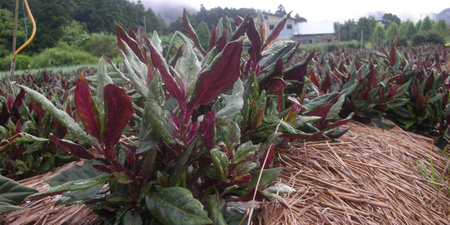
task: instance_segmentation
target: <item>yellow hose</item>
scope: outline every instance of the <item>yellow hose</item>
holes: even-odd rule
[[[450,43],[448,43],[444,45],[447,47],[450,47]]]
[[[14,54],[12,58],[14,61],[15,59],[17,54],[31,42],[35,35],[36,31],[36,26],[35,21],[32,15],[28,5],[27,0],[24,0],[24,3],[27,10],[28,16],[30,17],[32,24],[33,27],[32,34],[26,43],[25,43],[18,49],[17,50]]]

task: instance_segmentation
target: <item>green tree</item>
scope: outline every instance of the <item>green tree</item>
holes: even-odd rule
[[[381,22],[384,26],[385,29],[387,29],[389,25],[393,22],[394,22],[398,25],[396,26],[400,26],[401,22],[401,19],[391,13],[387,13],[383,15]]]
[[[277,15],[286,15],[287,13],[283,5],[281,3],[278,7],[278,10],[274,13]]]
[[[420,31],[428,32],[433,30],[433,24],[429,16],[426,16],[424,20],[423,21],[423,22],[420,27]]]
[[[398,27],[396,22],[392,22],[389,26],[387,30],[386,31],[386,38],[389,43],[390,43],[395,40],[395,38],[399,37],[400,35]]]
[[[378,42],[382,42],[385,38],[386,32],[384,28],[381,24],[377,23],[374,29],[373,34],[373,38],[376,42],[378,38]]]
[[[420,20],[416,23],[415,27],[416,26],[417,31],[420,31],[420,28],[423,22],[424,21]]]
[[[439,34],[440,33],[444,35],[447,35],[449,32],[449,26],[445,20],[441,19],[437,22],[436,27],[435,31],[436,30]]]
[[[406,35],[405,35],[408,40],[411,40],[417,33],[418,32],[416,27],[413,22],[410,21],[408,24],[407,28]]]
[[[65,26],[64,25],[63,32],[63,36],[61,37],[61,41],[66,42],[69,44],[73,44],[74,42],[78,41],[84,37],[85,35],[84,27],[83,26],[80,22],[73,20],[72,21]]]
[[[0,9],[0,58],[10,54],[12,54],[13,31],[14,29],[14,14],[11,12],[5,9]],[[23,20],[22,22],[18,24],[17,32],[16,41],[17,48],[16,49],[25,42],[25,30],[23,26]]]
[[[361,31],[363,31],[363,38],[364,42],[366,42],[370,40],[372,36],[373,27],[372,29],[371,26],[369,19],[365,17],[361,17],[358,21],[357,25],[358,27],[358,40],[362,39],[361,38]]]
[[[30,45],[30,49],[36,52],[46,48],[50,48],[54,47],[59,40],[64,34],[63,28],[70,19],[68,12],[68,7],[66,3],[62,0],[42,0],[30,2],[30,6],[34,16],[37,26],[36,35],[34,41]]]

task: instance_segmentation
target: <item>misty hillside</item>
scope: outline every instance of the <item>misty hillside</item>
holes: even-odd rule
[[[434,14],[430,17],[434,20],[437,20],[442,19],[446,21],[448,23],[450,23],[450,8],[448,8],[446,9],[441,12],[437,14]]]
[[[170,4],[159,2],[148,2],[146,1],[141,3],[147,8],[151,8],[154,13],[159,16],[163,20],[166,25],[168,25],[172,22],[176,21],[179,17],[182,17],[184,7],[187,11],[190,14],[196,14],[199,10],[194,7],[183,4],[178,5],[176,4]]]

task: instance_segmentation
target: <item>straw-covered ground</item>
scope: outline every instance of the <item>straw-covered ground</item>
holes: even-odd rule
[[[397,127],[391,130],[385,130],[355,122],[351,122],[352,128],[337,143],[325,142],[295,143],[286,148],[280,148],[274,166],[286,166],[280,177],[280,181],[293,187],[297,192],[284,196],[291,210],[285,210],[277,201],[266,201],[261,205],[261,209],[254,224],[376,224],[450,224],[450,198],[445,195],[450,192],[448,177],[450,173],[448,156],[441,156],[441,150],[434,146],[431,138],[406,132]],[[102,224],[96,215],[84,206],[75,205],[70,207],[54,206],[55,198],[48,197],[43,199],[22,204],[23,210],[1,215],[0,222],[8,224]],[[50,173],[20,182],[41,191],[49,187],[43,182],[54,174]],[[72,166],[73,164],[59,169],[56,173]]]
[[[450,198],[445,195],[450,193],[448,177],[450,173],[448,156],[441,156],[441,150],[433,145],[433,139],[404,131],[397,127],[390,130],[385,130],[355,122],[351,122],[351,130],[339,139],[340,143],[314,142],[302,144],[294,144],[289,148],[280,150],[279,159],[275,162],[286,166],[281,176],[281,182],[291,186],[298,191],[285,197],[290,210],[285,210],[278,204],[272,201],[263,203],[261,213],[258,214],[259,223],[264,224],[384,224],[450,224]]]

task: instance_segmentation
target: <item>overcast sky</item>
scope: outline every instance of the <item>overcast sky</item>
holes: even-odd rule
[[[450,8],[450,1],[440,0],[434,0],[420,1],[420,3],[413,3],[418,1],[394,0],[380,0],[372,1],[350,0],[323,0],[315,1],[293,0],[266,1],[260,0],[217,0],[213,1],[199,0],[141,0],[146,7],[154,8],[162,4],[181,5],[187,8],[194,7],[199,10],[201,3],[208,9],[217,7],[240,8],[250,8],[259,9],[275,13],[281,3],[288,12],[292,11],[292,17],[297,13],[302,17],[306,18],[310,22],[317,22],[328,21],[333,22],[337,21],[342,22],[352,18],[356,20],[363,16],[374,15],[378,12],[392,13],[398,16],[403,20],[409,19],[416,21],[427,14],[434,13],[438,13],[447,8]]]

